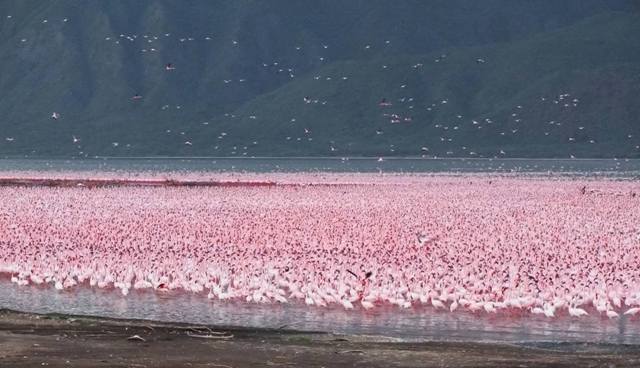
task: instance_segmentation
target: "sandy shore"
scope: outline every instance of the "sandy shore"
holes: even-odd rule
[[[381,338],[283,330],[250,329],[174,324],[134,320],[120,320],[62,315],[40,315],[0,310],[0,367],[235,367],[476,367],[635,367],[640,365],[640,347],[613,345],[584,345],[556,346],[552,348],[468,343],[407,343]]]

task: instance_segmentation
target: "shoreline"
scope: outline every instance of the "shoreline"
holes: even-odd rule
[[[269,181],[208,181],[186,180],[158,179],[99,179],[77,178],[0,178],[0,187],[18,186],[27,187],[85,187],[89,188],[104,187],[119,187],[123,186],[134,187],[143,187],[147,186],[152,187],[272,187],[280,184]]]
[[[363,366],[372,367],[438,367],[445,366],[468,367],[508,367],[517,366],[538,367],[561,366],[637,366],[640,362],[640,346],[603,344],[522,345],[483,343],[441,342],[437,341],[418,343],[373,336],[339,335],[326,332],[197,325],[140,320],[118,319],[62,314],[39,314],[0,309],[0,366],[23,367],[41,366],[58,367],[176,367],[184,366],[201,367],[256,367],[260,366],[341,367]]]
[[[424,156],[420,155],[414,156],[389,156],[385,155],[371,156],[261,156],[156,156],[112,156],[96,155],[84,157],[72,156],[30,156],[18,155],[14,156],[8,155],[0,156],[0,160],[47,160],[80,161],[85,160],[90,161],[95,160],[99,161],[116,160],[248,160],[335,160],[339,161],[344,159],[353,160],[376,160],[381,157],[391,160],[419,160],[444,161],[448,160],[455,161],[480,161],[484,160],[489,161],[598,161],[640,160],[640,156],[582,157],[570,158],[572,157],[476,157],[454,156]]]

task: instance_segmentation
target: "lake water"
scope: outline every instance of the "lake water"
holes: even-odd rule
[[[400,309],[394,306],[384,306],[368,310],[358,309],[347,311],[338,306],[330,308],[310,307],[303,304],[263,304],[211,301],[204,294],[170,293],[157,293],[149,291],[134,291],[125,297],[118,291],[82,287],[67,291],[58,291],[51,287],[33,286],[21,287],[11,283],[6,276],[0,282],[0,307],[24,311],[44,313],[63,313],[121,318],[129,318],[217,325],[280,328],[353,334],[375,335],[399,338],[406,341],[452,341],[513,343],[526,344],[549,343],[556,345],[560,343],[640,344],[640,319],[624,317],[613,320],[594,315],[578,318],[561,315],[552,319],[536,315],[527,314],[512,316],[462,312],[443,312],[420,306],[410,309]]]
[[[610,320],[594,314],[578,319],[562,315],[553,319],[526,314],[517,316],[438,312],[422,307],[403,310],[389,306],[367,311],[362,310],[346,311],[340,308],[317,308],[299,304],[271,305],[210,301],[205,296],[180,293],[161,294],[135,291],[126,297],[115,291],[82,288],[60,292],[50,287],[17,287],[5,275],[0,278],[0,308],[46,313],[50,312],[210,324],[329,331],[340,333],[381,335],[411,340],[483,341],[487,342],[530,343],[548,342],[553,344],[582,342],[624,344],[640,344],[640,319],[623,318]],[[547,173],[565,175],[619,177],[640,180],[640,160],[590,160],[434,159],[386,159],[379,163],[376,159],[257,159],[199,158],[195,159],[102,159],[80,160],[38,160],[0,159],[0,172],[18,170],[55,171],[151,171],[323,172],[435,172],[484,172]]]
[[[438,173],[447,172],[471,172],[530,173],[534,172],[549,173],[572,173],[594,175],[608,175],[634,177],[640,178],[640,159],[464,159],[385,158],[382,162],[371,158],[288,158],[284,159],[266,158],[230,158],[154,159],[111,159],[44,160],[40,159],[0,159],[0,171],[15,170],[78,171],[153,171],[160,172],[173,171],[268,172],[376,172],[380,171],[401,173],[432,172]]]

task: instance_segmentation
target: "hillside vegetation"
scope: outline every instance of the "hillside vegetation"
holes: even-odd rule
[[[640,157],[640,41],[640,14],[635,1],[565,1],[545,2],[490,0],[481,2],[455,1],[241,1],[17,1],[0,2],[0,89],[0,156],[277,156],[412,155],[482,157]],[[61,115],[57,120],[50,118],[54,111]],[[165,70],[169,62],[175,70]]]

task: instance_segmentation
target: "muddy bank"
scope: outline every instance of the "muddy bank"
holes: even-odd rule
[[[467,343],[406,343],[389,339],[357,336],[346,336],[314,332],[186,325],[134,320],[120,320],[50,314],[38,315],[2,310],[0,314],[0,367],[229,367],[479,367],[588,367],[634,367],[640,365],[640,348],[635,346],[576,344],[564,346],[517,346]]]

